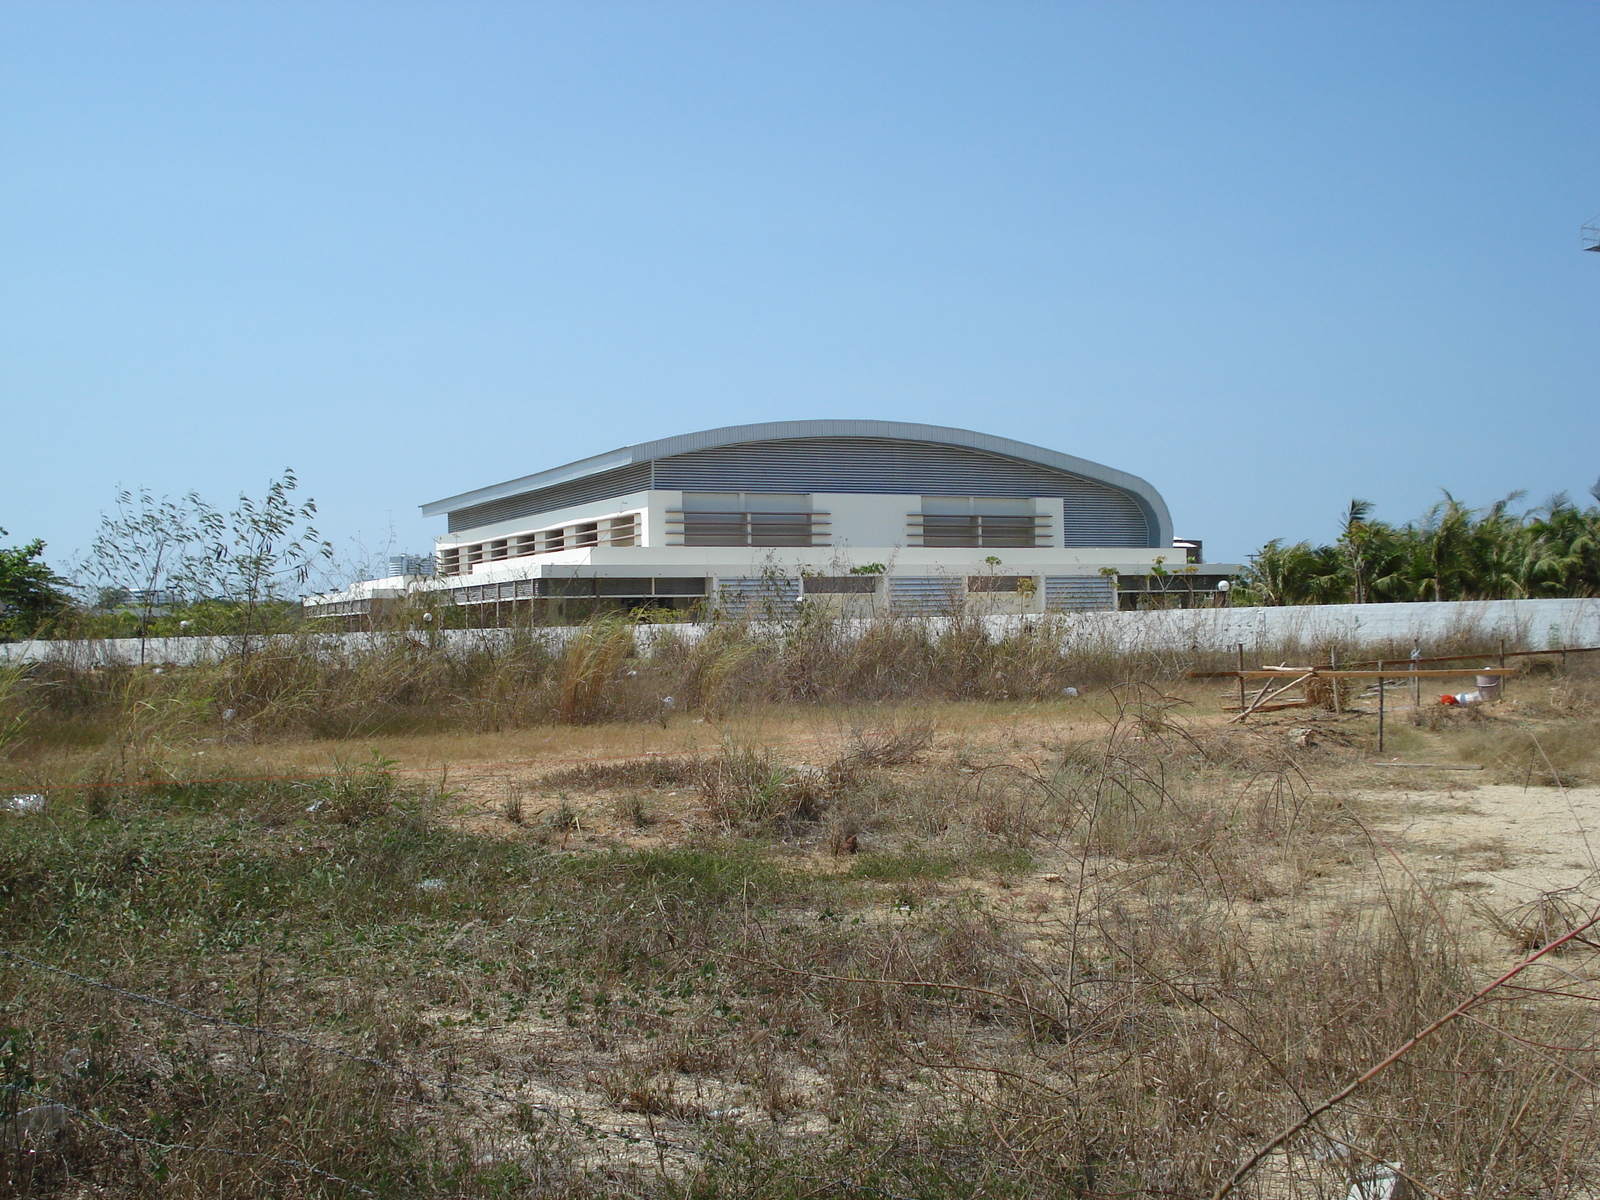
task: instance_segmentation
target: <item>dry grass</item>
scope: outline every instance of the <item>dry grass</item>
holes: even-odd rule
[[[931,671],[964,646],[978,666],[917,692],[884,663],[829,664],[824,630],[792,629],[793,649],[744,639],[632,658],[599,626],[581,655],[483,667],[509,711],[594,722],[671,681],[685,711],[619,723],[448,736],[433,730],[389,735],[319,780],[188,784],[197,752],[326,756],[328,749],[221,744],[168,677],[97,680],[49,677],[86,695],[13,710],[38,723],[5,767],[20,781],[55,755],[119,784],[181,766],[165,785],[56,791],[47,814],[0,817],[0,936],[16,957],[0,968],[0,1187],[23,1196],[378,1196],[767,1198],[1210,1196],[1251,1152],[1506,966],[1594,915],[1586,892],[1507,909],[1418,884],[1348,785],[1363,776],[1364,717],[1319,718],[1316,738],[1291,737],[1292,725],[1222,726],[1169,681],[1127,679],[1066,703],[1030,648],[909,638],[895,649]],[[1354,1172],[1390,1161],[1436,1195],[1594,1196],[1595,949],[1579,942],[1429,1039],[1290,1142],[1237,1194],[1277,1198],[1345,1195]],[[485,817],[462,817],[464,772],[396,774],[397,746],[408,755],[497,760]],[[1032,677],[1040,698],[932,701],[936,689],[1015,688]],[[1479,735],[1465,723],[1406,732],[1436,752]],[[807,687],[818,701],[889,697],[878,710],[788,706]],[[75,721],[116,735],[70,752],[55,734]],[[1580,718],[1549,710],[1526,716],[1542,744]],[[558,763],[604,752],[627,760]]]

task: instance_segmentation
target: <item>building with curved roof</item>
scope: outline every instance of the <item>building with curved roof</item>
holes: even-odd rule
[[[1238,568],[1199,564],[1195,542],[1175,568],[1172,522],[1159,492],[1141,477],[1064,453],[975,431],[901,422],[820,419],[732,426],[646,442],[423,505],[423,515],[445,517],[448,530],[436,544],[434,577],[425,586],[468,606],[542,605],[702,606],[737,613],[789,608],[804,599],[853,611],[933,612],[972,602],[1003,612],[1114,608],[1155,581],[1184,575],[1189,593]],[[316,598],[316,610],[353,613],[407,581],[383,579],[340,597]]]

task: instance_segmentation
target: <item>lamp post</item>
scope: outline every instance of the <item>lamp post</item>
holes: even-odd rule
[[[1230,605],[1231,581],[1224,579],[1216,583],[1216,591],[1220,599],[1220,605],[1226,607]]]

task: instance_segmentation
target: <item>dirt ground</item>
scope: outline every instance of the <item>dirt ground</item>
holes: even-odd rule
[[[988,772],[1043,781],[1079,746],[1102,746],[1121,721],[1149,759],[1195,751],[1190,764],[1194,829],[1277,786],[1340,804],[1366,836],[1329,835],[1290,865],[1285,837],[1240,860],[1238,884],[1220,878],[1204,902],[1261,946],[1287,925],[1309,930],[1338,910],[1372,906],[1396,877],[1470,908],[1477,966],[1498,969],[1559,932],[1562,917],[1600,904],[1600,789],[1569,769],[1574,725],[1513,701],[1490,713],[1399,712],[1383,759],[1372,751],[1372,714],[1293,711],[1232,723],[1211,692],[1181,688],[1142,697],[1141,717],[1130,719],[1110,692],[1039,703],[759,709],[715,719],[679,713],[662,722],[369,739],[358,743],[199,744],[176,752],[172,762],[188,779],[313,777],[343,764],[378,762],[439,798],[431,814],[508,852],[523,838],[578,861],[589,851],[674,849],[733,834],[708,807],[705,787],[670,782],[671,772],[583,772],[595,767],[710,759],[743,750],[768,754],[790,772],[822,771],[872,731],[928,728],[931,738],[917,770],[896,781],[897,819],[863,823],[844,856],[823,821],[775,832],[762,851],[813,876],[859,874],[864,896],[852,926],[867,931],[911,929],[913,907],[967,898],[1020,929],[1018,946],[1042,946],[1071,908],[1102,899],[1145,917],[1159,903],[1201,905],[1176,885],[1165,900],[1146,889],[1138,859],[1182,852],[1129,842],[1097,859],[1050,832],[1034,832],[1018,869],[1000,852],[1013,816],[986,813],[977,794]],[[787,1139],[827,1134],[826,1100],[839,1083],[798,1058],[785,1067],[776,1101],[752,1071],[712,1062],[733,1040],[712,1044],[706,1012],[655,1033],[610,1029],[591,1014],[498,1012],[471,977],[470,962],[541,956],[533,919],[469,909],[471,916],[427,934],[439,941],[415,976],[418,1069],[444,1054],[460,1078],[497,1097],[484,1111],[504,1117],[505,1095],[558,1109],[619,1135],[590,1164],[684,1175],[700,1160],[687,1148],[708,1123],[743,1130],[781,1130]],[[939,776],[968,809],[965,840],[941,869],[939,836],[917,826],[921,789]],[[922,1070],[893,1077],[908,1112],[959,1077],[926,1064],[925,1041],[897,1033],[897,1054]],[[480,1163],[529,1155],[532,1143],[502,1132],[472,1132]],[[1014,1066],[996,1031],[978,1022],[961,1034],[974,1061]],[[334,1005],[353,986],[342,975],[304,987]],[[895,855],[925,854],[926,878],[892,875]],[[797,908],[774,917],[812,928],[831,914]],[[826,959],[818,959],[800,991],[835,981]],[[1539,747],[1569,734],[1559,772]],[[769,989],[789,967],[776,959],[758,964]],[[1274,1183],[1261,1194],[1287,1198],[1314,1194]],[[749,966],[730,942],[716,961]],[[888,864],[881,876],[859,872],[877,854]],[[1168,719],[1147,740],[1137,721]],[[1526,742],[1550,769],[1541,773]]]
[[[601,726],[372,739],[348,747],[319,741],[195,749],[188,773],[199,778],[213,766],[218,775],[312,775],[375,755],[392,760],[401,775],[440,782],[457,803],[457,819],[472,830],[515,836],[565,804],[578,816],[572,843],[643,846],[671,843],[703,818],[692,791],[668,789],[651,794],[656,819],[646,831],[616,817],[612,809],[622,789],[553,788],[545,780],[564,770],[587,765],[703,755],[731,746],[770,749],[789,767],[825,764],[862,729],[929,724],[935,731],[934,750],[951,758],[1036,768],[1076,740],[1093,736],[1106,726],[1106,703],[1089,699],[1048,704],[904,706],[863,709],[785,709],[741,714],[721,720],[684,716],[664,725]],[[1449,736],[1412,739],[1405,752],[1378,760],[1358,745],[1370,715],[1288,714],[1259,717],[1247,729],[1234,725],[1191,694],[1181,697],[1183,718],[1194,731],[1300,744],[1306,736],[1336,753],[1306,756],[1303,765],[1312,787],[1348,790],[1375,816],[1373,827],[1419,879],[1431,885],[1494,898],[1498,907],[1535,900],[1540,894],[1590,887],[1600,872],[1600,786],[1492,782],[1493,774],[1450,760]],[[1399,762],[1444,763],[1456,769],[1414,769]],[[506,820],[507,811],[520,811],[519,821]],[[1404,710],[1390,718],[1404,725]]]

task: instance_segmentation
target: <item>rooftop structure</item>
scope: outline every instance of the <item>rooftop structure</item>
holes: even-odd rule
[[[373,604],[423,592],[504,620],[507,606],[573,616],[605,606],[699,608],[737,615],[789,610],[803,599],[854,614],[944,612],[974,602],[989,611],[1059,611],[1132,607],[1149,591],[1205,592],[1239,567],[1199,562],[1200,542],[1174,543],[1167,506],[1153,486],[1137,476],[1056,451],[974,431],[900,422],[828,420],[738,425],[644,443],[425,504],[423,515],[446,517],[447,532],[437,540],[433,577],[420,570],[307,601],[315,614],[355,616],[370,612]]]

